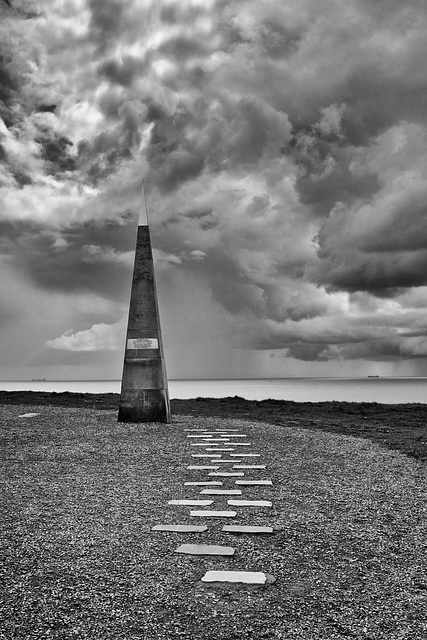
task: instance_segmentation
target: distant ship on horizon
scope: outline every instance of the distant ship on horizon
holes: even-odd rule
[[[377,375],[368,375],[368,378],[378,378],[381,376]]]
[[[32,378],[31,381],[47,381],[47,379],[45,378]]]

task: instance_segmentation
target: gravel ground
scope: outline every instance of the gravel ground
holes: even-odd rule
[[[116,423],[116,411],[45,406],[11,405],[0,408],[6,510],[1,524],[2,577],[6,585],[0,636],[2,640],[76,639],[105,640],[168,640],[198,638],[205,640],[329,640],[355,638],[374,640],[419,640],[427,636],[426,499],[426,467],[424,463],[361,438],[244,420],[176,416],[172,425]],[[247,471],[248,477],[272,478],[273,487],[243,488],[244,498],[273,500],[273,508],[238,508],[238,517],[227,523],[272,525],[274,536],[231,535],[220,532],[223,522],[197,518],[197,524],[208,524],[208,532],[201,534],[151,532],[153,524],[192,523],[188,507],[167,506],[168,499],[198,497],[199,488],[182,486],[205,472],[186,470],[196,447],[189,447],[184,429],[193,427],[224,428],[239,427],[253,443],[251,450],[260,453],[268,469]],[[265,571],[277,578],[269,587],[207,587],[199,580],[208,569]],[[179,544],[191,542],[235,546],[237,555],[232,558],[189,557],[173,553]],[[32,418],[18,418],[20,414],[32,411],[42,414]],[[225,499],[215,499],[215,508],[226,507]]]

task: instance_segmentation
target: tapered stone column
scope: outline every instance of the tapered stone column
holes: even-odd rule
[[[146,210],[143,209],[139,220],[129,313],[118,422],[170,422],[170,408],[166,370],[163,349],[150,236]]]

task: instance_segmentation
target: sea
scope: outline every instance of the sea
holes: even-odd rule
[[[277,399],[299,402],[319,402],[334,401],[357,402],[373,402],[389,404],[412,403],[420,403],[427,404],[427,377],[377,377],[355,378],[319,377],[294,377],[275,379],[183,380],[168,380],[170,399],[188,399],[200,397],[218,398],[239,396],[249,400]],[[117,380],[51,380],[33,380],[29,381],[0,381],[0,390],[11,391],[28,391],[103,393],[120,393],[121,381]]]

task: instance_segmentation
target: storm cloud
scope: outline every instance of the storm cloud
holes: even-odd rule
[[[34,363],[50,361],[46,354],[55,350],[55,368],[62,352],[89,352],[121,350],[142,178],[146,183],[166,352],[172,376],[223,375],[229,365],[235,375],[284,375],[295,372],[347,372],[352,363],[382,363],[384,373],[403,371],[427,373],[427,218],[426,214],[427,124],[427,8],[423,0],[395,1],[226,0],[76,0],[36,3],[19,0],[0,4],[2,47],[0,53],[0,182],[1,264],[20,296],[32,288],[44,302],[39,313],[47,313],[52,296],[61,296],[63,312],[35,336]],[[16,308],[5,303],[2,323],[12,337]],[[190,360],[189,346],[196,346],[201,358]],[[85,312],[75,306],[76,296],[85,301]],[[110,375],[120,376],[115,360]]]

